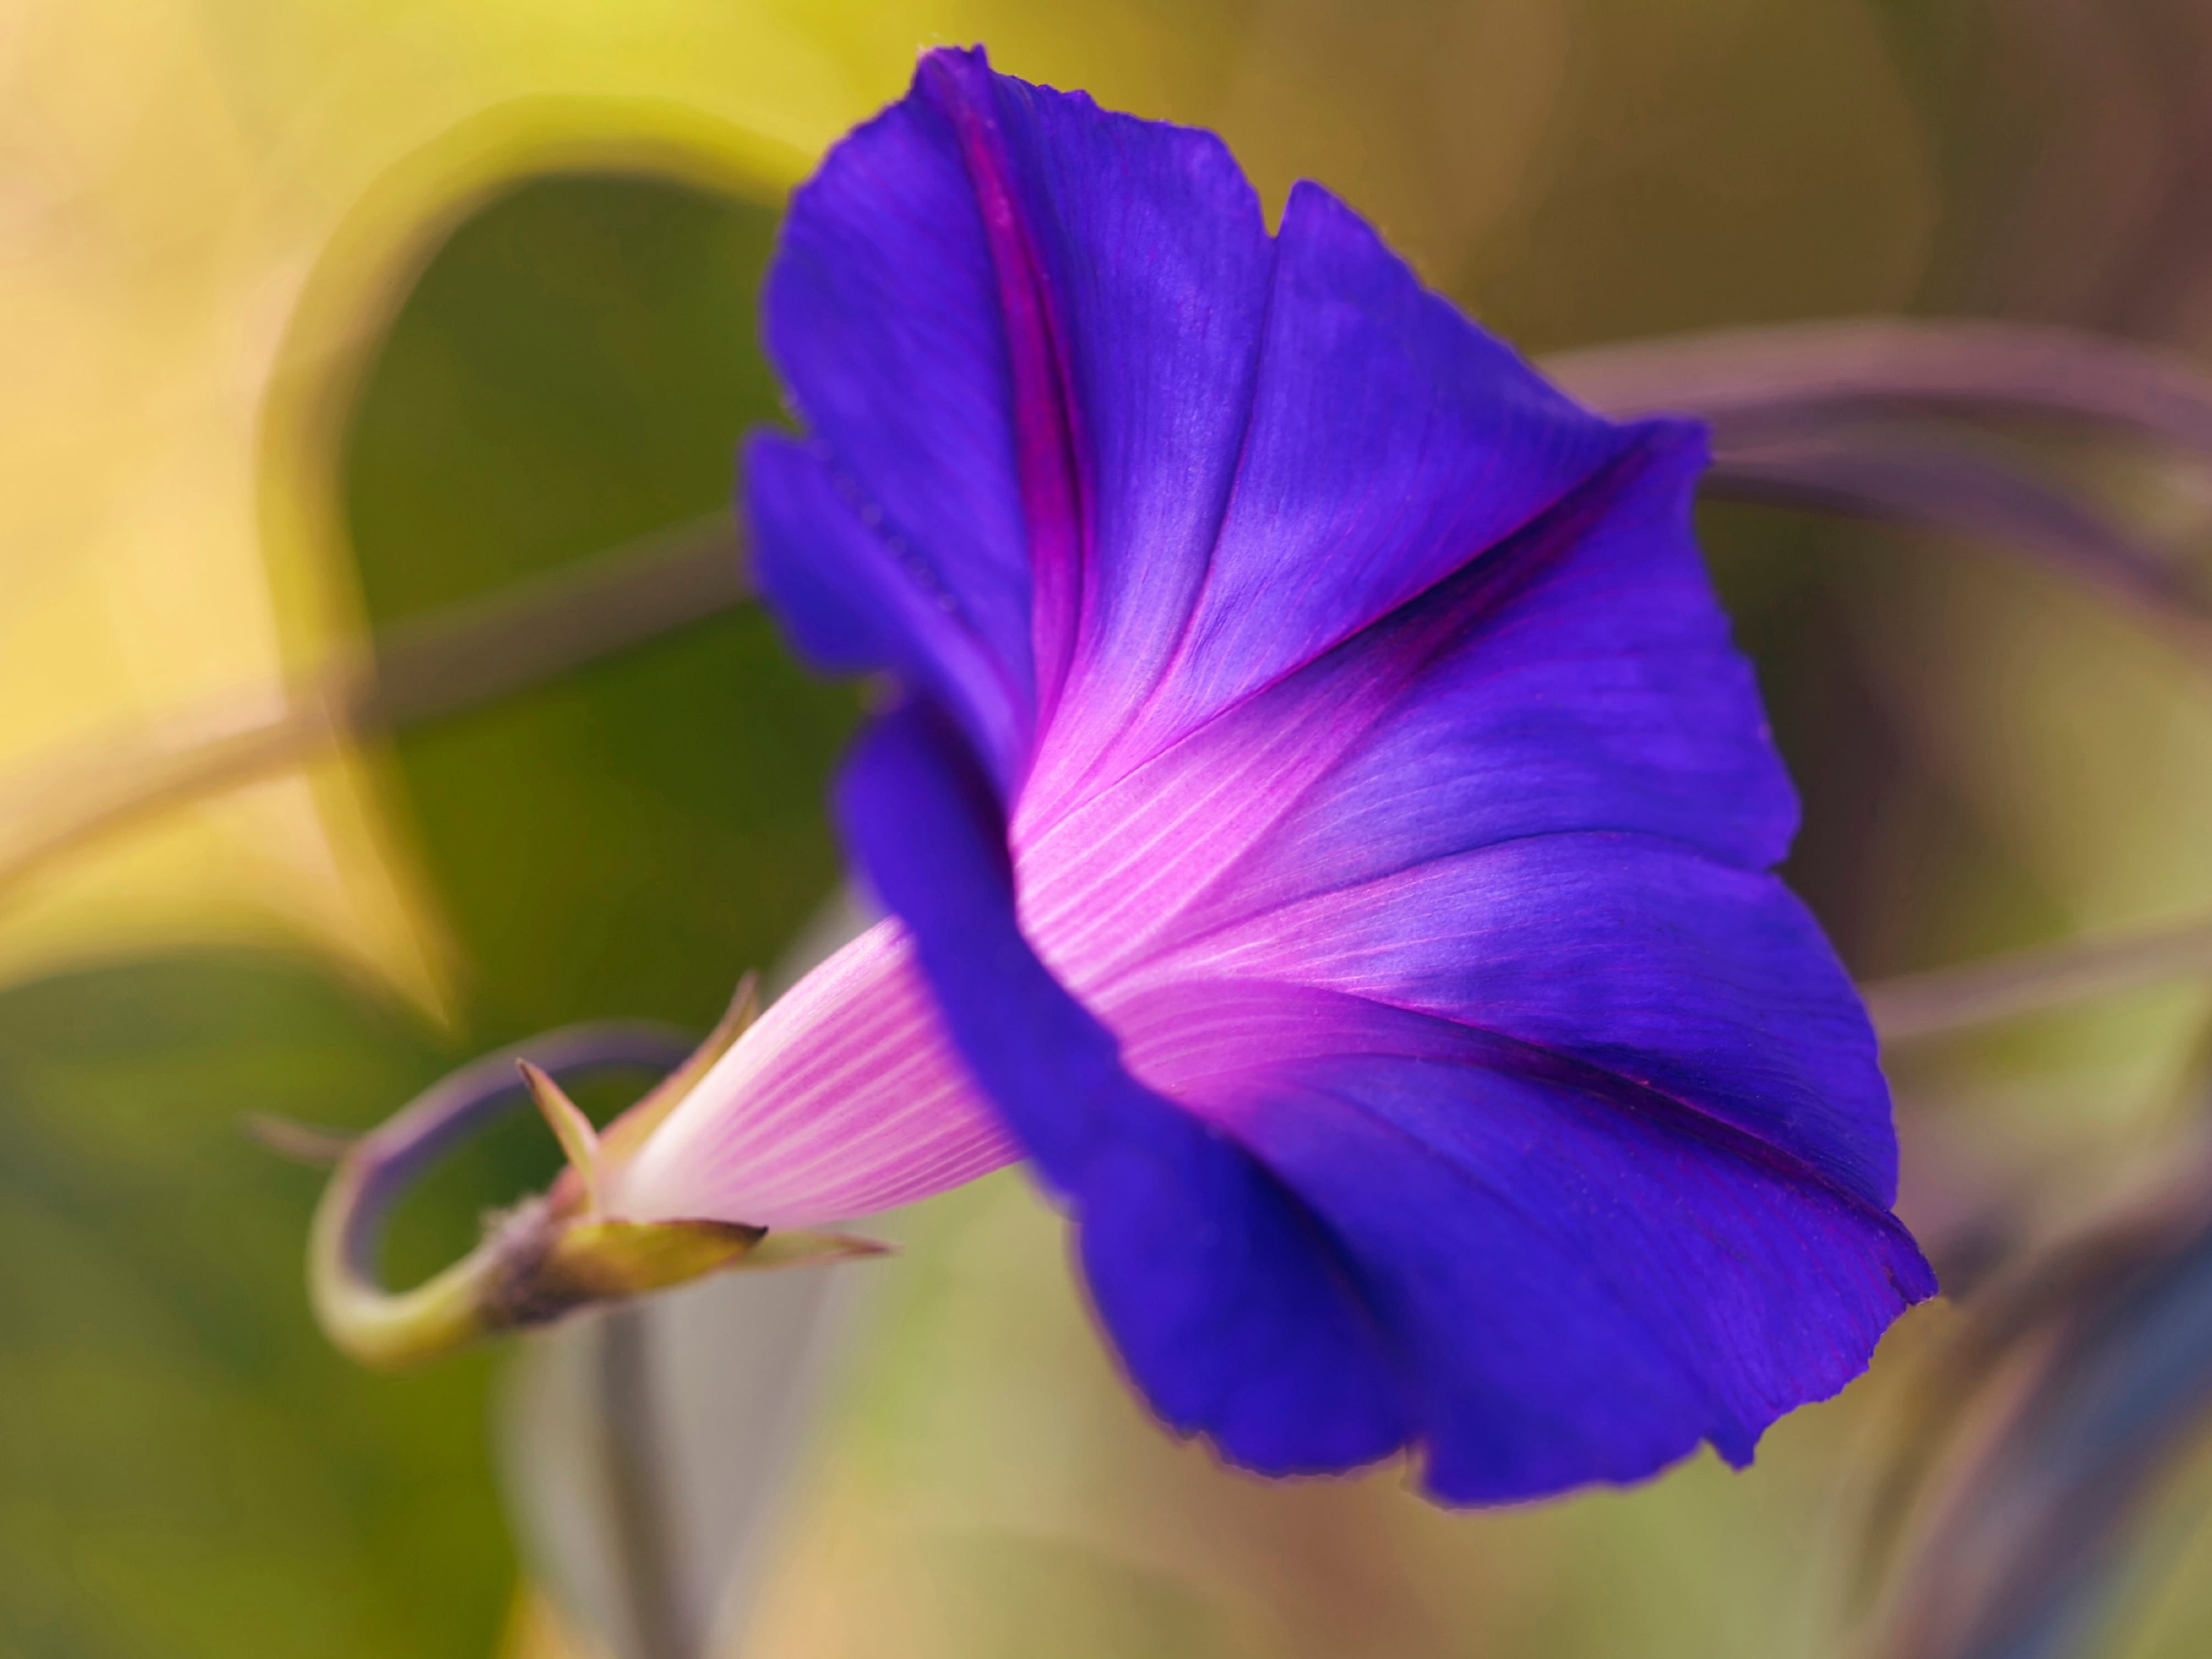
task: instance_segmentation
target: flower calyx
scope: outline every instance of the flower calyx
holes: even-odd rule
[[[309,1247],[309,1286],[316,1318],[334,1344],[360,1362],[383,1368],[404,1367],[456,1350],[487,1336],[546,1324],[580,1310],[670,1287],[725,1270],[820,1262],[884,1253],[884,1244],[836,1232],[783,1231],[716,1218],[634,1220],[605,1212],[606,1178],[741,1036],[758,1011],[749,975],[723,1020],[698,1047],[659,1026],[614,1024],[568,1028],[529,1042],[534,1060],[511,1050],[489,1056],[441,1081],[379,1128],[343,1147],[316,1214]],[[428,1164],[526,1092],[558,1138],[569,1163],[550,1188],[496,1217],[468,1256],[407,1291],[387,1290],[375,1265],[386,1214]],[[645,1069],[665,1073],[661,1084],[601,1133],[564,1091],[556,1075]]]

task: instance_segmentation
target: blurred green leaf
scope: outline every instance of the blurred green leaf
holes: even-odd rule
[[[757,345],[756,296],[777,215],[685,184],[630,176],[574,175],[523,183],[459,228],[431,261],[400,313],[364,387],[347,441],[345,501],[369,617],[379,625],[484,593],[643,533],[727,508],[739,435],[778,412],[775,383]],[[794,665],[762,614],[714,618],[539,691],[398,738],[391,774],[461,957],[471,1042],[483,1047],[577,1018],[635,1014],[709,1024],[743,969],[768,963],[833,884],[837,860],[821,805],[829,773],[857,708],[852,690],[813,681]]]
[[[360,1127],[379,1119],[453,1062],[416,1023],[313,967],[273,957],[191,955],[76,973],[0,993],[0,1652],[105,1659],[483,1655],[498,1622],[511,1572],[479,1432],[489,1364],[480,1358],[400,1378],[369,1376],[330,1351],[307,1318],[301,1248],[319,1181],[245,1138],[240,1116],[263,1110]],[[495,1190],[482,1166],[454,1171],[410,1222],[453,1232]]]

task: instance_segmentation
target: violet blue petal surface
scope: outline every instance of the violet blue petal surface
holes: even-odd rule
[[[908,704],[866,734],[839,787],[838,813],[889,898],[913,930],[920,958],[939,994],[952,1037],[1052,1188],[1079,1220],[1082,1261],[1097,1307],[1116,1334],[1123,1360],[1163,1417],[1184,1432],[1206,1431],[1232,1459],[1267,1473],[1319,1472],[1371,1462],[1403,1444],[1413,1425],[1398,1355],[1337,1243],[1304,1204],[1222,1132],[1139,1084],[1122,1065],[1115,1037],[1040,963],[1013,921],[1014,884],[1000,817],[984,775],[944,720],[927,704]]]
[[[763,586],[800,648],[827,670],[890,669],[908,696],[860,742],[838,793],[843,832],[900,929],[872,945],[878,983],[927,985],[933,1106],[905,1112],[860,1079],[848,1106],[785,1039],[786,1088],[741,1067],[678,1110],[638,1208],[744,1217],[744,1145],[783,1171],[823,1170],[842,1114],[914,1134],[918,1160],[947,1181],[1000,1157],[977,1125],[1002,1123],[1070,1215],[1091,1301],[1132,1378],[1166,1422],[1267,1473],[1341,1469],[1413,1448],[1438,1498],[1482,1503],[1644,1476],[1705,1441],[1739,1463],[1782,1413],[1840,1389],[1932,1277],[1894,1218],[1895,1141],[1866,1017],[1814,922],[1774,876],[1797,809],[1688,525],[1703,434],[1680,421],[1613,424],[1576,407],[1415,278],[1352,212],[1315,185],[1294,189],[1274,237],[1219,142],[993,74],[980,51],[925,57],[908,97],[845,140],[794,198],[765,301],[769,343],[810,435],[755,441],[745,497]],[[812,993],[806,1030],[835,1045],[835,991]],[[896,1137],[871,1131],[883,1188]]]

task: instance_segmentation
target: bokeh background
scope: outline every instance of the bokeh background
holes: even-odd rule
[[[838,860],[819,800],[859,701],[798,672],[758,612],[730,608],[540,685],[372,732],[322,693],[370,640],[672,527],[712,538],[741,431],[778,413],[752,310],[783,194],[837,132],[898,94],[920,46],[982,40],[1004,70],[1223,132],[1271,203],[1311,175],[1370,215],[1432,283],[1532,352],[1720,325],[1893,312],[2062,322],[2197,353],[2212,348],[2212,8],[2195,0],[1101,0],[1066,6],[980,0],[0,0],[0,1654],[64,1659],[658,1655],[590,1581],[592,1479],[562,1474],[606,1401],[586,1332],[388,1378],[353,1370],[313,1333],[300,1278],[316,1181],[240,1133],[252,1113],[366,1126],[470,1054],[568,1020],[622,1014],[708,1024],[744,969],[796,962],[836,933]],[[2182,1400],[2143,1481],[2058,1566],[2095,1565],[2096,1595],[2016,1647],[1901,1635],[1899,1583],[1942,1543],[1896,1483],[1987,1458],[2017,1428],[1952,1363],[1978,1286],[2194,1155],[2212,990],[2187,979],[1893,1051],[1911,1220],[1961,1296],[1907,1318],[1860,1385],[1778,1425],[1743,1475],[1702,1456],[1644,1487],[1475,1516],[1425,1508],[1395,1474],[1278,1488],[1231,1475],[1153,1431],[1091,1337],[1050,1215],[1010,1173],[895,1219],[904,1255],[799,1291],[735,1285],[654,1316],[673,1390],[653,1456],[720,1495],[699,1535],[702,1642],[747,1659],[1143,1656],[1745,1656],[2092,1651],[2172,1659],[2212,1651],[2212,1445],[2195,1432],[2208,1310],[2160,1351]],[[2212,910],[2212,691],[2203,665],[2004,550],[1767,508],[1714,507],[1706,544],[1808,805],[1792,875],[1863,978]],[[550,1173],[551,1141],[522,1123],[458,1160],[402,1218],[392,1271],[417,1273],[466,1248],[480,1211]],[[2212,492],[2168,461],[2091,449],[2079,476],[2183,546],[2203,541]],[[231,743],[250,757],[221,790],[161,789],[170,768]]]

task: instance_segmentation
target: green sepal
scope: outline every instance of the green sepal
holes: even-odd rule
[[[542,1199],[509,1213],[469,1256],[412,1291],[392,1293],[378,1285],[345,1257],[335,1206],[331,1221],[318,1227],[309,1277],[317,1317],[335,1345],[364,1363],[384,1368],[403,1367],[460,1349],[488,1336],[550,1323],[579,1310],[671,1287],[720,1272],[828,1262],[885,1253],[889,1246],[857,1236],[805,1231],[772,1232],[763,1227],[709,1220],[643,1222],[562,1218]]]

